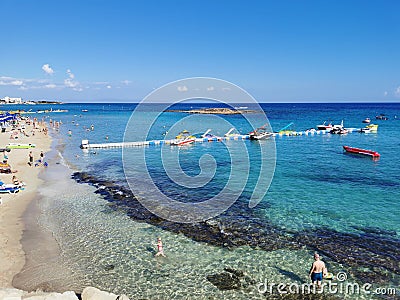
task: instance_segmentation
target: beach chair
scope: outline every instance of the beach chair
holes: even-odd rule
[[[0,173],[8,173],[6,174],[13,172],[11,171],[11,167],[8,163],[0,162]]]
[[[5,193],[14,194],[19,192],[21,188],[13,184],[4,184],[4,183],[0,181],[0,193]]]

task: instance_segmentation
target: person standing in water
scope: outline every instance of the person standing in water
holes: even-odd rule
[[[163,246],[160,236],[157,240],[157,247],[158,251],[155,255],[157,258],[157,256],[161,256],[165,257],[165,255],[163,251]]]
[[[315,253],[314,256],[314,261],[311,267],[309,274],[314,285],[317,284],[318,287],[321,288],[323,276],[327,274],[327,270],[324,262],[320,260],[320,257],[318,253]]]

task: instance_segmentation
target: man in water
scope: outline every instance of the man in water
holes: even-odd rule
[[[314,256],[314,261],[311,267],[309,274],[314,285],[317,284],[320,289],[321,287],[323,277],[323,275],[326,275],[327,271],[326,267],[324,262],[320,260],[320,257],[318,253],[315,253]]]

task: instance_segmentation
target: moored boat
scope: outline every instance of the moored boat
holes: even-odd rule
[[[378,129],[378,125],[376,124],[370,124],[365,127],[358,130],[358,132],[363,133],[376,133]]]
[[[386,115],[382,114],[381,114],[377,116],[376,115],[376,119],[381,120],[388,120],[388,117]]]
[[[364,155],[369,156],[373,158],[379,158],[380,156],[381,155],[377,152],[372,150],[369,150],[358,148],[347,146],[343,146],[344,150],[348,153]]]
[[[371,122],[370,118],[366,118],[361,122],[366,123],[370,123]]]
[[[191,135],[190,134],[187,130],[185,130],[180,133],[180,134],[176,136],[175,140],[171,141],[170,145],[179,146],[188,145],[194,143],[195,141],[195,137]]]
[[[332,129],[330,131],[331,134],[346,134],[350,131],[346,129],[345,130],[343,123],[344,123],[342,119],[342,121],[340,125],[334,125]]]
[[[328,124],[326,124],[326,120],[323,124],[319,125],[317,125],[317,129],[320,130],[327,130],[329,131],[333,129],[333,124],[331,122]]]
[[[250,140],[263,140],[268,139],[273,136],[273,133],[267,130],[267,128],[266,128],[268,124],[266,124],[262,126],[249,133],[249,136]]]

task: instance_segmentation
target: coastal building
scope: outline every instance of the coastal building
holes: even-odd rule
[[[1,99],[0,98],[0,103],[3,104],[22,104],[23,102],[21,97],[15,98],[7,96],[5,97]]]

